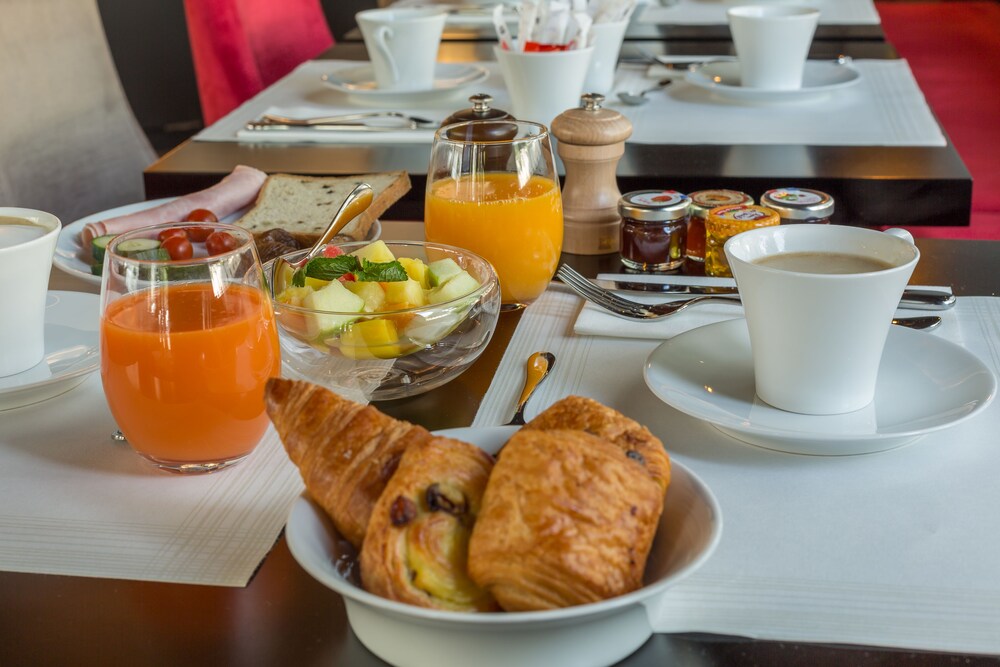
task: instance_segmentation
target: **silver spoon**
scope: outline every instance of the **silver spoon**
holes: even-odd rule
[[[618,92],[619,99],[626,104],[634,106],[643,105],[649,101],[645,96],[649,93],[662,89],[670,85],[674,79],[666,78],[661,80],[651,87],[637,93],[627,92]]]
[[[929,330],[937,327],[942,323],[942,318],[938,316],[920,316],[914,317],[894,318],[891,324],[908,328],[922,330]]]
[[[513,417],[506,425],[525,425],[524,413],[525,407],[535,390],[547,376],[553,367],[555,358],[551,352],[536,352],[529,356],[527,363],[525,383]]]

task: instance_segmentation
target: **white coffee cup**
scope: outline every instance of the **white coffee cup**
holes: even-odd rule
[[[745,87],[772,90],[793,90],[801,88],[805,63],[819,17],[819,10],[815,8],[781,4],[743,6],[729,8],[727,15],[734,45],[740,63],[741,85]]]
[[[840,414],[864,408],[873,401],[881,357],[894,312],[920,255],[908,231],[895,229],[882,232],[856,227],[803,224],[760,228],[738,234],[727,241],[724,249],[741,293],[750,338],[757,396],[775,408],[797,413],[819,415]],[[849,255],[877,262],[884,268],[857,273],[817,273],[833,254]],[[793,270],[773,264],[801,252],[802,265]]]
[[[50,270],[61,223],[54,215],[33,209],[0,207],[0,283],[5,287],[0,292],[0,377],[10,376],[26,371],[39,363],[44,355],[44,320]]]
[[[511,113],[519,120],[532,121],[548,126],[556,116],[569,109],[579,107],[593,47],[563,51],[541,52],[521,52],[494,47],[494,54],[499,63],[504,81],[511,98]]]
[[[589,67],[583,87],[583,92],[594,92],[606,95],[612,90],[617,64],[625,33],[629,24],[628,20],[613,22],[601,22],[595,23],[590,27],[591,43],[593,50]]]
[[[362,34],[374,72],[375,81],[379,89],[406,91],[415,90],[429,90],[433,87],[438,50],[447,15],[443,10],[433,8],[368,9],[356,14],[356,20]]]

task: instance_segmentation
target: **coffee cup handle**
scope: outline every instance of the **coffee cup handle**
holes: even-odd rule
[[[393,31],[387,26],[380,26],[375,33],[375,43],[376,47],[390,67],[392,79],[394,83],[398,83],[400,78],[397,65],[386,42],[393,37]]]
[[[915,244],[914,239],[911,234],[907,230],[900,228],[892,228],[884,230],[884,233],[891,235],[906,241],[911,244]]]

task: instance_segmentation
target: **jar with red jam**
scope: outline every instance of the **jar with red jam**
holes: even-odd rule
[[[643,272],[677,272],[683,265],[689,216],[690,199],[687,195],[671,190],[643,190],[624,194],[619,201],[618,212],[621,217],[620,252],[622,264],[628,269]]]
[[[801,188],[780,188],[769,190],[762,195],[760,204],[778,212],[782,224],[798,224],[802,223],[821,224],[829,224],[835,208],[834,199],[829,194],[816,190]]]
[[[706,220],[705,276],[732,277],[732,272],[724,252],[725,242],[731,237],[744,231],[761,227],[779,225],[780,218],[777,212],[763,206],[747,205],[717,207],[711,210]]]
[[[705,262],[705,221],[711,209],[723,206],[738,205],[754,205],[753,197],[740,191],[725,189],[708,189],[694,192],[689,194],[691,201],[685,253],[688,260],[700,263]]]

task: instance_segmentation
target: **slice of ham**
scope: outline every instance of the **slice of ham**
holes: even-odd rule
[[[267,176],[264,172],[248,166],[240,165],[218,183],[204,190],[189,194],[158,206],[134,213],[86,224],[80,235],[83,247],[88,249],[93,238],[108,234],[119,234],[133,229],[165,223],[182,221],[193,210],[203,208],[212,211],[220,220],[253,203]]]

